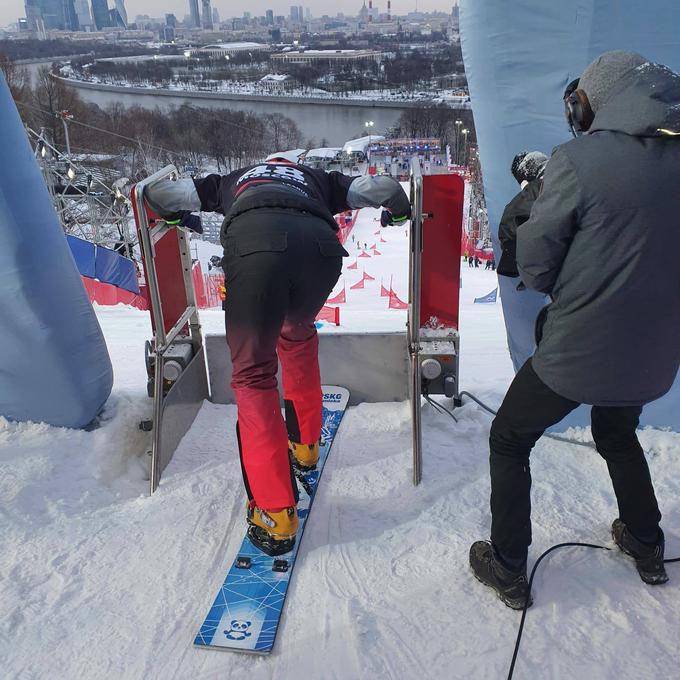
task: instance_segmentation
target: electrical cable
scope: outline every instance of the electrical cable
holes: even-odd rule
[[[574,542],[567,542],[554,545],[541,554],[535,563],[531,571],[528,583],[528,590],[530,592],[537,569],[543,559],[552,552],[560,548],[567,547],[586,547],[607,550],[608,552],[611,548],[599,545],[593,544]],[[528,608],[528,598],[523,609],[512,658],[507,680],[512,680],[516,662],[518,655]]]
[[[449,416],[458,424],[458,420],[453,413],[441,405],[436,402],[424,391],[423,396],[428,403],[437,411],[441,413],[445,414]]]
[[[573,444],[593,449],[595,449],[594,443],[588,442],[584,442],[559,435],[551,433],[544,433],[544,436],[551,439],[565,443]],[[460,397],[467,396],[479,405],[483,409],[496,417],[497,412],[472,394],[466,391],[462,391],[459,395]]]
[[[530,573],[528,584],[528,589],[530,593],[537,568],[545,557],[552,552],[560,548],[567,547],[585,547],[610,551],[613,549],[602,545],[577,542],[567,542],[554,545],[542,553],[536,561]],[[523,609],[512,658],[507,680],[512,680],[513,675],[522,637],[526,617],[528,609],[528,599]],[[663,560],[664,564],[680,562],[680,557],[675,558],[668,558]]]
[[[585,547],[606,550],[611,550],[611,548],[605,546],[594,544],[575,542],[567,542],[554,545],[542,553],[534,564],[529,576],[528,588],[530,592],[537,569],[544,558],[553,551],[565,547]],[[512,680],[513,675],[522,637],[527,612],[528,608],[526,603],[523,609],[512,658],[507,680]],[[574,444],[594,448],[592,444],[559,436],[548,433],[544,435],[552,439],[566,443]],[[473,395],[466,391],[461,391],[459,397],[467,396],[475,402],[483,409],[493,415],[497,415],[497,412]],[[680,557],[663,559],[664,564],[680,562]],[[425,396],[426,400],[431,401],[426,394]]]

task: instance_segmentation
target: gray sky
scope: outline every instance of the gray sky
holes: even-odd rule
[[[250,11],[253,15],[263,15],[268,8],[273,9],[276,14],[288,15],[291,5],[300,4],[311,9],[313,15],[320,16],[324,14],[333,15],[340,11],[353,15],[357,14],[363,0],[280,0],[213,0],[212,7],[217,7],[221,17],[241,15],[244,10]],[[124,0],[130,21],[138,14],[148,14],[152,16],[161,16],[172,11],[180,20],[188,11],[188,0]],[[424,11],[439,10],[450,12],[454,0],[399,0],[392,0],[392,10],[397,14],[404,14],[416,8]],[[23,0],[0,0],[0,26],[4,26],[25,15]],[[374,0],[374,6],[384,11],[388,0]],[[109,0],[109,6],[114,7],[113,1]]]

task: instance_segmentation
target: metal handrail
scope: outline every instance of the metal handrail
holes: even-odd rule
[[[420,313],[422,238],[423,214],[423,178],[418,158],[414,157],[411,162],[411,194],[412,210],[409,264],[409,307],[407,329],[407,335],[410,364],[413,461],[413,484],[418,485],[422,478],[421,379],[420,354]]]

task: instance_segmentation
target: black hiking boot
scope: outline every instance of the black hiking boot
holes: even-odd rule
[[[664,564],[664,555],[665,541],[663,532],[659,528],[659,536],[655,544],[644,543],[635,538],[624,523],[619,519],[615,519],[612,525],[612,536],[617,546],[626,554],[634,558],[639,575],[645,584],[656,585],[666,583],[668,579]]]
[[[471,568],[475,576],[481,583],[494,589],[501,600],[509,607],[516,610],[521,610],[532,605],[532,600],[527,579],[526,566],[519,571],[513,571],[504,566],[500,560],[496,551],[489,541],[477,541],[471,545],[469,558]]]

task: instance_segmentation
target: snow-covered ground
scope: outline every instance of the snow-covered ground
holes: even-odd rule
[[[166,471],[157,494],[147,497],[146,437],[136,426],[149,412],[142,346],[150,331],[147,313],[122,307],[97,309],[115,368],[115,388],[98,429],[88,432],[0,421],[0,677],[16,679],[223,679],[498,678],[506,675],[520,618],[473,578],[466,562],[470,542],[489,536],[488,415],[470,402],[457,411],[459,423],[424,408],[424,482],[416,489],[410,483],[410,420],[406,404],[363,404],[348,411],[329,459],[305,536],[274,653],[266,658],[195,649],[191,643],[241,541],[245,500],[234,438],[235,408],[206,403]],[[569,549],[552,554],[538,573],[515,678],[677,678],[680,665],[680,567],[669,565],[671,583],[655,589],[642,585],[631,562],[616,552]],[[611,545],[608,528],[617,511],[604,463],[592,450],[544,438],[533,455],[534,540],[530,560],[556,541],[580,540]],[[472,300],[496,287],[493,273],[464,266],[461,296],[462,386],[496,406],[512,376],[499,305],[473,305]],[[403,229],[389,228],[379,246],[381,256],[358,260],[375,279],[362,290],[349,290],[362,271],[344,270],[348,301],[340,313],[344,328],[403,329],[405,312],[389,310],[379,294],[380,277],[406,297],[406,236]],[[642,435],[664,515],[668,556],[680,555],[680,435],[646,429]],[[362,210],[354,237],[370,247],[377,240],[377,211]],[[212,310],[201,314],[206,332],[222,332],[222,313]],[[569,435],[587,440],[586,429]],[[350,240],[348,248],[353,257],[359,252]]]

